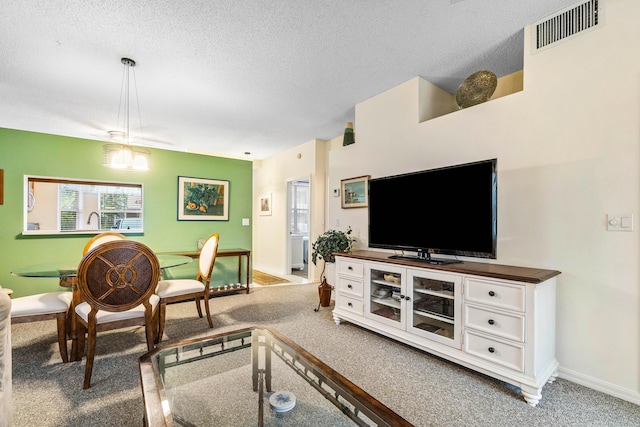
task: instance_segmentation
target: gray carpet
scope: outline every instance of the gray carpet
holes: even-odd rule
[[[206,319],[198,319],[193,302],[174,304],[167,307],[166,343],[254,325],[273,327],[332,367],[416,426],[640,426],[640,407],[636,405],[561,379],[544,387],[542,400],[535,408],[527,405],[514,387],[442,360],[347,323],[337,326],[333,321],[330,307],[316,312],[318,294],[316,285],[284,285],[252,289],[249,295],[242,293],[211,299],[211,305],[214,316],[214,330],[208,329]],[[143,407],[137,360],[146,350],[143,328],[132,328],[99,334],[91,389],[82,390],[84,362],[60,363],[54,321],[12,325],[14,369],[13,375],[15,426],[142,426]],[[217,425],[214,419],[206,425]]]

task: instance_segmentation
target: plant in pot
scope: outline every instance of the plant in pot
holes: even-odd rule
[[[335,262],[335,253],[346,252],[350,251],[354,240],[350,236],[352,232],[351,226],[346,231],[332,230],[327,230],[324,234],[320,235],[312,245],[312,253],[311,255],[312,261],[316,266],[318,260],[324,260],[321,276],[321,283],[319,286],[319,293],[320,303],[318,307],[315,311],[318,311],[320,306],[326,307],[330,305],[331,291],[333,287],[327,283],[325,274],[326,264]]]

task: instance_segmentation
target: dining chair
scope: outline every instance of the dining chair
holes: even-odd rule
[[[218,249],[219,237],[218,233],[213,233],[205,241],[200,252],[198,266],[198,273],[196,279],[179,279],[161,280],[158,284],[156,292],[160,299],[159,320],[159,327],[157,337],[157,343],[161,341],[163,336],[166,316],[166,305],[169,303],[189,300],[194,298],[199,318],[203,318],[200,301],[203,298],[208,322],[209,328],[213,328],[213,324],[210,312],[209,300],[210,280],[214,265]]]
[[[56,319],[59,350],[63,363],[68,362],[67,339],[69,319],[70,319],[70,308],[72,300],[72,292],[66,291],[58,291],[38,294],[15,298],[12,299],[11,312],[11,323],[16,324],[47,320],[52,319]]]
[[[72,291],[71,315],[68,322],[68,331],[72,338],[71,355],[72,353],[71,360],[76,361],[81,360],[84,350],[79,348],[77,338],[79,332],[77,324],[77,316],[75,316],[75,307],[81,303],[83,299],[77,286],[77,280],[74,278],[70,280],[70,284]],[[127,240],[126,236],[120,233],[111,231],[107,231],[95,235],[87,241],[83,249],[82,255],[84,256],[92,249],[106,242],[117,240]]]
[[[78,322],[78,345],[82,352],[85,344],[85,332],[87,336],[87,356],[83,388],[88,389],[90,385],[95,354],[97,332],[133,326],[145,326],[146,342],[149,351],[153,349],[157,331],[157,312],[159,297],[154,293],[160,277],[160,267],[156,255],[144,244],[130,240],[114,240],[99,245],[85,255],[78,266],[77,277],[78,288],[85,301],[74,308]]]
[[[86,244],[83,250],[83,256],[92,249],[101,244],[109,241],[120,240],[126,240],[127,238],[126,236],[120,233],[108,231],[110,232],[106,232],[100,233],[91,238]]]

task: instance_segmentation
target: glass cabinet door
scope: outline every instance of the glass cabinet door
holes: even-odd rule
[[[405,328],[406,294],[404,291],[405,287],[405,269],[397,268],[387,265],[371,263],[367,263],[365,282],[365,316],[398,328]]]
[[[410,324],[408,325],[410,332],[460,349],[461,302],[460,301],[462,285],[461,277],[453,275],[409,269],[407,276],[407,293],[410,297]]]

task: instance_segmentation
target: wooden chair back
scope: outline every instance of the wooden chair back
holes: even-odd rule
[[[110,241],[119,240],[125,240],[128,238],[121,233],[113,232],[104,232],[99,234],[98,234],[91,238],[86,244],[83,250],[83,256],[87,254],[90,250],[102,244]]]
[[[205,280],[209,282],[211,274],[213,270],[218,249],[219,237],[218,233],[213,233],[205,241],[200,252],[199,261],[199,271],[198,280]]]
[[[86,254],[79,265],[77,275],[78,287],[84,298],[93,309],[117,312],[129,310],[141,304],[148,306],[150,297],[154,292],[160,277],[160,269],[159,262],[153,251],[143,244],[132,240],[114,240],[101,244]]]

